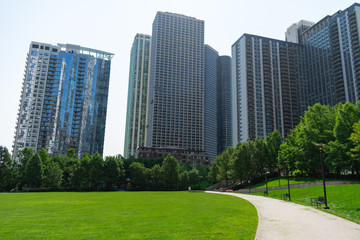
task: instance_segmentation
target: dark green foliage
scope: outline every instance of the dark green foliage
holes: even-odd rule
[[[180,166],[178,161],[174,157],[169,155],[163,163],[163,159],[137,159],[131,158],[127,160],[120,155],[114,156],[109,156],[103,159],[101,155],[97,154],[92,155],[84,154],[80,161],[77,157],[74,149],[69,149],[66,156],[54,156],[50,157],[46,150],[42,149],[38,152],[34,154],[32,150],[28,148],[23,149],[19,154],[19,164],[12,162],[10,155],[6,148],[0,147],[0,191],[8,191],[12,189],[18,190],[35,191],[54,191],[58,190],[65,191],[69,190],[74,191],[112,190],[125,189],[126,182],[130,183],[133,190],[166,190],[187,189],[188,186],[192,186],[198,189],[203,189],[209,185],[207,181],[208,173],[208,168],[201,165],[193,167],[188,164]],[[184,172],[182,180],[179,175]]]
[[[169,189],[176,189],[178,184],[179,176],[179,163],[173,156],[169,155],[167,155],[164,160],[162,165],[163,169],[164,183],[165,187]]]
[[[29,161],[27,161],[25,168],[24,178],[27,186],[30,187],[40,187],[42,183],[43,173],[43,169],[39,154],[34,154]]]
[[[131,185],[133,189],[139,189],[145,185],[145,171],[146,169],[143,163],[136,162],[132,162],[129,167]]]
[[[100,186],[103,182],[103,170],[104,162],[102,157],[100,154],[96,153],[91,158],[89,164],[89,176],[90,184],[91,188],[96,189],[100,188]]]
[[[15,170],[12,162],[11,157],[6,147],[0,146],[0,191],[8,191],[16,187],[16,179]]]

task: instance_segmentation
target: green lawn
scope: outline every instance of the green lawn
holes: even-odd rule
[[[254,239],[258,221],[256,209],[248,202],[239,198],[216,194],[179,192],[94,192],[90,193],[0,193],[0,239]]]
[[[291,184],[295,184],[311,182],[322,182],[322,179],[320,178],[301,177],[300,177],[290,177],[289,182]],[[278,187],[279,185],[279,178],[273,178],[268,180],[268,187]],[[288,184],[287,179],[286,177],[282,177],[281,179],[280,177],[280,186],[286,185]],[[251,187],[254,188],[265,188],[266,186],[265,182],[262,182]],[[326,181],[334,181],[337,179],[326,179]],[[343,179],[340,181],[348,181]]]
[[[360,224],[360,184],[356,184],[352,185],[338,185],[326,186],[328,203],[329,209],[325,211],[344,218],[355,222]],[[291,200],[296,203],[304,205],[311,206],[310,198],[315,198],[320,196],[324,196],[323,191],[323,186],[312,186],[314,187],[292,188],[290,190],[291,196]],[[282,190],[269,191],[269,197],[277,198],[280,199],[281,194],[287,193],[289,189],[280,189]],[[262,195],[262,193],[256,193],[256,195]]]

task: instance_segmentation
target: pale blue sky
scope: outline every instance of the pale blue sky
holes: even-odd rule
[[[124,0],[63,0],[59,1],[47,0],[0,0],[0,44],[2,51],[0,62],[0,102],[1,106],[0,125],[0,145],[5,145],[11,152],[14,133],[27,52],[31,41],[38,41],[52,44],[63,43],[70,43],[114,53],[115,55],[112,61],[105,142],[104,155],[123,154],[130,50],[135,33],[151,34],[153,20],[157,11],[167,11],[194,17],[205,21],[205,43],[210,45],[222,55],[230,55],[231,45],[244,33],[254,34],[284,40],[284,34],[288,26],[302,19],[316,22],[326,16],[349,7],[355,1],[341,0],[305,0],[301,1],[281,0],[260,0],[256,1],[246,0],[180,0],[176,1]]]

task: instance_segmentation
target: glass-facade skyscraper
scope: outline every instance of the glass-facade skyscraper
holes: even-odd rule
[[[125,134],[124,157],[134,156],[137,148],[146,146],[146,136],[147,130],[146,126],[148,102],[148,86],[150,74],[150,58],[151,36],[142,34],[136,34],[131,51],[130,59],[129,82],[128,91],[127,110]]]
[[[153,23],[151,51],[150,84],[149,82],[149,102],[147,140],[146,147],[174,147],[187,150],[204,151],[204,58],[204,21],[178,14],[163,12],[158,12]]]
[[[14,144],[13,149],[13,159],[15,159],[21,149],[28,147],[36,151],[44,148],[51,154],[65,155],[69,148],[74,148],[79,157],[86,153],[93,154],[97,152],[102,154],[104,141],[111,59],[113,54],[77,45],[65,44],[52,45],[38,42],[31,42],[27,59],[25,71]]]

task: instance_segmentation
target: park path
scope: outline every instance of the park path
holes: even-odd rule
[[[234,193],[216,192],[207,191],[205,192],[230,195],[242,198],[250,202],[256,207],[258,214],[258,226],[255,239],[258,240],[280,240],[284,239],[295,240],[302,240],[313,239],[320,240],[324,239],[329,240],[333,239],[340,240],[345,240],[349,239],[360,240],[360,225],[328,213],[309,207],[293,203],[266,197]]]

